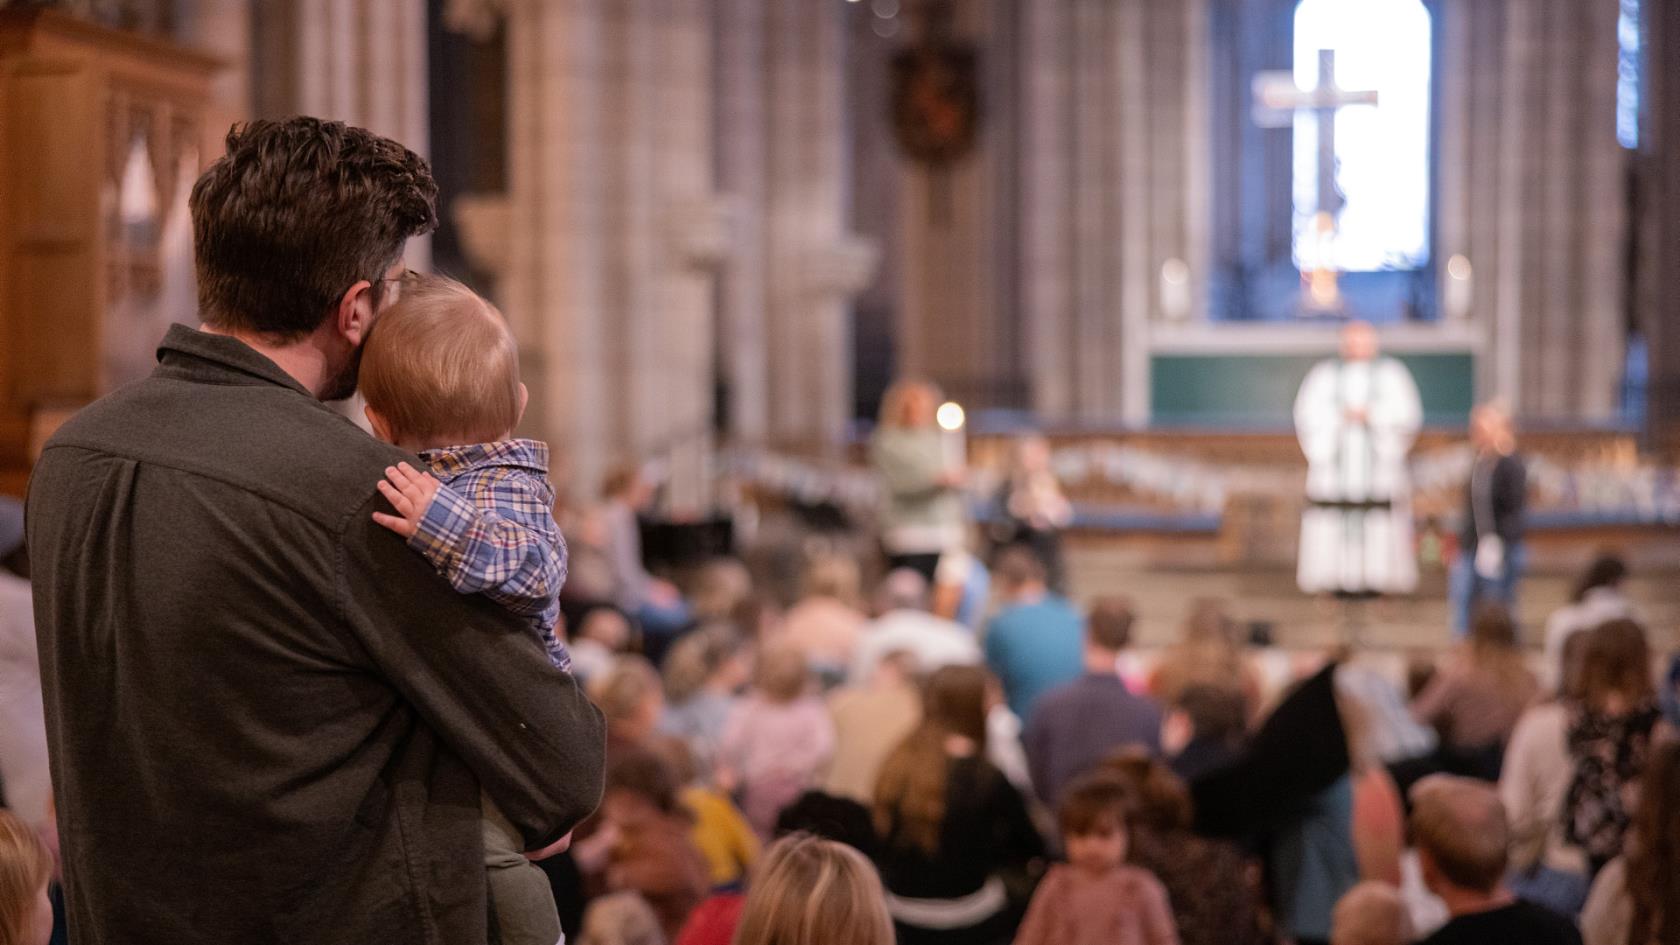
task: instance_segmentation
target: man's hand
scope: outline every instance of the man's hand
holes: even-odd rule
[[[394,516],[379,512],[372,513],[374,521],[406,538],[412,538],[439,488],[439,482],[429,474],[418,472],[405,462],[385,470],[387,481],[380,481],[377,485],[379,490],[391,504],[398,514]]]

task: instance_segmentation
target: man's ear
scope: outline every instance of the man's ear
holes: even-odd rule
[[[396,440],[391,427],[384,417],[370,405],[364,405],[364,413],[376,438],[384,442],[394,444]]]
[[[521,382],[519,385],[519,407],[516,415],[515,426],[522,420],[529,402],[529,395],[528,390],[525,384]]]
[[[359,347],[366,339],[367,333],[371,328],[374,315],[374,300],[371,283],[367,280],[361,280],[352,285],[339,300],[336,308],[334,325],[338,336],[352,347]]]

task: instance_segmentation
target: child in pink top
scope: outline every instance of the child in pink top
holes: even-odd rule
[[[773,642],[760,653],[753,690],[732,709],[724,725],[717,752],[717,785],[735,793],[750,824],[763,837],[771,836],[778,814],[816,783],[817,776],[833,754],[836,738],[826,705],[812,693],[812,678],[801,649]]]
[[[1165,889],[1150,872],[1124,863],[1129,839],[1127,822],[1131,801],[1126,785],[1109,776],[1097,775],[1080,780],[1066,791],[1060,812],[1060,823],[1069,862],[1053,866],[1037,889],[1014,945],[1178,945],[1179,941]]]

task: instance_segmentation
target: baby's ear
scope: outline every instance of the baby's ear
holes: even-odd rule
[[[396,443],[389,425],[383,416],[370,405],[364,405],[364,413],[376,438],[387,443]]]
[[[522,381],[519,385],[519,407],[517,413],[515,424],[516,426],[522,419],[528,405],[529,398],[528,389]]]

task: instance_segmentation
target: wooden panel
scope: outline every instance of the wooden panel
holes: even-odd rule
[[[98,105],[96,81],[91,71],[66,63],[10,70],[3,78],[5,125],[18,133],[7,136],[0,180],[9,196],[0,208],[0,321],[8,344],[0,365],[0,392],[11,405],[27,405],[47,400],[90,399],[98,393],[95,369],[102,295],[101,258]]]

